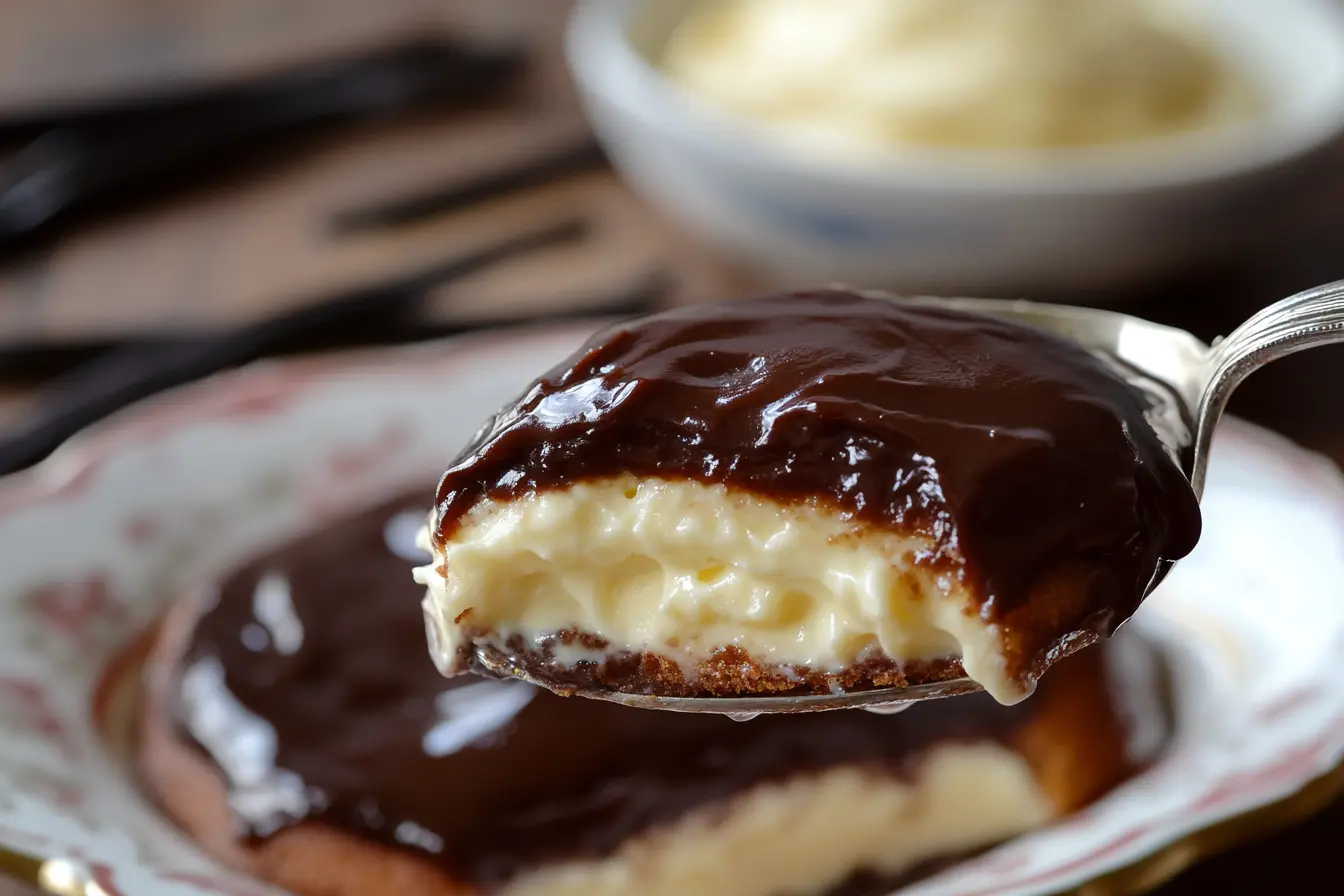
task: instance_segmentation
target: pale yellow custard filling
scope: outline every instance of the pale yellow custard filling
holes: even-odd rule
[[[705,101],[774,129],[779,135],[809,149],[845,153],[892,153],[911,146],[1024,149],[1117,143],[1172,134],[1248,117],[1261,105],[1252,83],[1214,46],[1205,12],[1178,0],[716,0],[694,4],[666,43],[660,62],[671,77]]]
[[[527,642],[572,629],[608,641],[608,650],[659,654],[690,670],[725,646],[739,647],[760,663],[837,673],[877,653],[898,662],[960,658],[968,675],[1003,704],[1025,697],[1023,685],[1007,676],[1000,629],[980,617],[969,593],[955,577],[915,558],[934,549],[930,540],[860,526],[837,512],[808,505],[788,506],[720,486],[623,476],[525,495],[511,501],[484,501],[470,511],[431,565],[416,570],[417,580],[428,587],[425,605],[436,660],[445,672],[455,672],[467,625],[503,640],[519,634]],[[559,656],[563,663],[602,659],[590,651],[575,647]]]
[[[907,778],[853,766],[756,787],[734,800],[730,807],[714,806],[692,813],[669,826],[632,840],[607,859],[565,863],[526,873],[502,888],[510,896],[687,896],[768,896],[821,893],[838,886],[857,869],[894,876],[930,859],[969,852],[1039,827],[1057,814],[1024,760],[1003,745],[987,743],[935,746]]]

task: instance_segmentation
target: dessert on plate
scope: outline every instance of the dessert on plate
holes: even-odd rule
[[[427,656],[420,596],[408,569],[427,560],[414,546],[426,513],[427,489],[385,504],[267,551],[179,601],[163,623],[149,667],[138,757],[143,778],[164,809],[214,857],[304,896],[370,896],[374,894],[687,894],[738,896],[883,892],[935,862],[970,853],[1048,822],[1098,797],[1136,766],[1133,736],[1165,721],[1154,677],[1118,669],[1125,658],[1155,669],[1143,643],[1122,638],[1071,657],[1044,676],[1033,699],[1007,708],[983,694],[928,703],[896,716],[853,711],[762,717],[742,724],[720,716],[643,711],[600,701],[566,699],[525,683],[463,675],[444,679]]]
[[[1178,403],[1169,391],[1060,337],[1000,318],[839,289],[792,293],[669,311],[602,331],[488,422],[443,476],[423,543],[434,559],[420,570],[432,652],[442,671],[523,676],[561,693],[623,692],[681,696],[830,693],[970,678],[1003,704],[1024,699],[1048,665],[1110,634],[1134,612],[1156,574],[1194,547],[1201,526],[1197,501],[1177,461],[1151,423]]]

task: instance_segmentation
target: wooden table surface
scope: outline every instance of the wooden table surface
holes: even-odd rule
[[[585,132],[561,62],[557,37],[566,3],[529,0],[107,0],[46,0],[40,7],[0,4],[0,112],[177,81],[226,78],[381,40],[412,29],[447,27],[483,40],[523,39],[536,48],[526,88],[507,106],[468,114],[429,114],[343,132],[261,167],[236,172],[173,197],[82,227],[50,247],[0,268],[0,344],[59,346],[153,330],[210,330],[295,304],[337,286],[381,277],[577,210],[594,219],[594,234],[579,247],[543,252],[480,274],[437,299],[424,313],[439,319],[507,308],[575,307],[654,268],[675,273],[671,302],[709,299],[749,289],[754,279],[658,218],[607,173],[597,173],[389,233],[335,240],[323,225],[330,214],[354,202],[415,192],[448,177],[465,176]],[[1225,332],[1251,311],[1298,288],[1344,276],[1344,155],[1337,173],[1322,180],[1315,206],[1272,245],[1213,271],[1154,286],[1128,308],[1210,337]],[[1287,360],[1253,378],[1234,399],[1233,410],[1344,460],[1344,350],[1329,349]],[[1344,847],[1344,802],[1308,822],[1195,867],[1158,891],[1163,896],[1266,892],[1302,875],[1335,876],[1334,848]],[[42,399],[42,384],[21,380],[0,382],[0,425],[18,418]],[[0,880],[0,896],[23,892]]]

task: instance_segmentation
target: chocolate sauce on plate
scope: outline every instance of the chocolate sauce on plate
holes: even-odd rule
[[[633,834],[761,782],[845,763],[859,763],[901,774],[931,741],[1009,737],[1038,703],[1001,707],[984,694],[933,702],[898,717],[848,711],[757,719],[743,724],[722,717],[645,711],[587,699],[558,697],[526,684],[463,676],[446,680],[435,671],[427,651],[418,588],[409,574],[418,557],[410,535],[427,515],[417,496],[402,498],[258,557],[226,578],[204,610],[185,654],[169,705],[178,729],[206,752],[225,777],[232,809],[245,835],[262,838],[300,820],[318,820],[440,861],[455,876],[487,885],[549,860],[608,854]]]

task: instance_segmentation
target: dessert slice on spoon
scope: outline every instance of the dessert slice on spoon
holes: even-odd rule
[[[1254,368],[1287,352],[1344,337],[1344,284],[1303,293],[1262,312],[1211,350],[1186,333],[1110,312],[1021,302],[951,299],[906,300],[841,290],[796,293],[673,311],[623,324],[602,333],[490,420],[446,472],[425,537],[435,559],[420,571],[433,652],[441,670],[521,677],[555,690],[653,708],[743,714],[889,705],[983,689],[1005,704],[1029,696],[1041,674],[1058,659],[1111,634],[1198,539],[1200,495],[1212,429],[1233,387]]]

